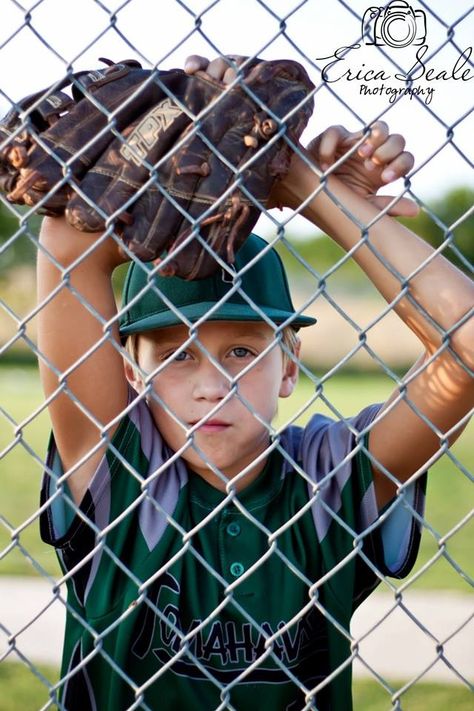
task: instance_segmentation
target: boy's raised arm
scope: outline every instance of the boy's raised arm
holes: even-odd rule
[[[118,327],[114,324],[107,336],[103,326],[117,313],[111,282],[112,270],[122,261],[115,242],[111,237],[101,241],[100,235],[80,233],[68,224],[64,218],[45,218],[42,225],[37,268],[38,300],[41,307],[38,317],[38,344],[40,355],[40,374],[46,398],[51,398],[49,409],[56,443],[65,471],[72,470],[67,482],[76,502],[80,501],[105,450],[105,437],[109,438],[115,429],[108,424],[121,413],[127,402],[127,389],[122,357],[112,343],[113,339],[118,340]]]
[[[353,256],[379,291],[421,342],[425,351],[405,377],[403,391],[397,389],[385,404],[370,434],[369,450],[378,466],[374,466],[377,499],[380,508],[393,497],[397,488],[383,472],[387,470],[402,483],[428,464],[446,443],[452,444],[463,430],[469,413],[474,403],[474,319],[468,317],[474,302],[474,286],[471,280],[423,240],[391,217],[380,214],[380,209],[337,176],[329,176],[326,189],[318,192],[320,181],[316,172],[303,157],[295,155],[290,173],[278,195],[279,202],[296,209],[312,195],[302,213],[347,251],[359,245]],[[365,227],[369,225],[366,239],[362,239]]]

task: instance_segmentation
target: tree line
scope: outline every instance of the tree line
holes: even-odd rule
[[[400,220],[407,226],[437,248],[442,246],[444,255],[451,261],[466,272],[472,272],[472,265],[474,261],[474,189],[467,187],[456,187],[422,207],[419,215],[415,218]],[[37,237],[41,218],[26,209],[8,205],[0,200],[0,277],[6,276],[8,270],[18,265],[34,264],[37,250]],[[329,239],[321,239],[321,234],[305,240],[291,241],[291,235],[287,238],[294,246],[301,258],[319,273],[323,272],[342,256],[339,248]],[[295,272],[297,262],[289,257],[287,249],[279,249],[280,253],[290,272]]]

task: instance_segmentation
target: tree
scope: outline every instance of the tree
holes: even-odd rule
[[[472,272],[472,265],[474,261],[474,190],[468,187],[457,187],[447,192],[444,196],[424,205],[416,218],[400,218],[401,222],[436,248],[444,245],[442,250],[445,257],[467,273]],[[342,250],[329,239],[321,239],[322,235],[318,234],[313,238],[302,240],[292,240],[289,234],[288,239],[303,260],[320,274],[330,270],[337,261],[344,257]],[[334,273],[334,278],[341,281],[356,279],[360,274],[350,259]],[[277,248],[288,270],[293,273],[302,271],[301,267],[296,259],[290,255],[287,248],[278,244]]]
[[[474,259],[474,190],[468,187],[458,187],[449,191],[446,195],[427,205],[416,218],[400,220],[436,248],[447,242],[443,250],[443,254],[455,264],[466,272],[471,272]]]
[[[0,275],[5,275],[6,271],[19,264],[34,264],[36,256],[35,238],[38,233],[40,221],[40,217],[35,215],[22,222],[22,217],[27,213],[26,209],[15,206],[9,207],[0,201]]]
[[[466,272],[471,272],[474,259],[474,190],[469,187],[458,187],[449,191],[441,198],[427,204],[416,218],[400,220],[435,247],[440,247],[444,242],[443,252],[446,257]],[[41,217],[33,215],[22,225],[21,220],[28,210],[17,206],[11,207],[0,201],[0,274],[18,264],[34,264],[36,253],[35,237],[38,233]],[[302,258],[320,273],[324,272],[343,256],[341,250],[329,240],[319,237],[293,243]],[[298,268],[298,263],[290,257],[287,250],[284,248],[279,250],[289,270],[293,271]]]

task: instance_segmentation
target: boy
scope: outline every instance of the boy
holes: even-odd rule
[[[43,490],[42,536],[56,548],[70,587],[62,676],[62,709],[99,709],[340,709],[350,709],[350,616],[385,574],[402,577],[410,570],[418,546],[418,532],[408,511],[422,511],[422,474],[448,436],[450,444],[460,435],[473,399],[473,324],[467,318],[474,290],[468,279],[407,229],[380,211],[391,201],[375,195],[380,186],[406,173],[414,163],[400,136],[389,136],[386,124],[378,123],[357,151],[332,172],[324,191],[309,161],[295,155],[288,176],[274,190],[274,204],[299,210],[353,255],[366,274],[420,340],[425,351],[384,406],[372,405],[347,422],[334,422],[317,414],[304,430],[292,427],[276,433],[271,426],[279,397],[289,397],[297,380],[299,342],[295,331],[313,321],[294,311],[281,263],[259,238],[253,235],[239,252],[236,267],[242,282],[240,294],[222,273],[200,283],[158,277],[151,283],[146,266],[133,264],[128,273],[119,328],[111,281],[113,269],[123,261],[115,239],[79,234],[61,219],[44,219],[38,263],[40,368],[54,429]],[[309,145],[309,156],[324,169],[356,144],[358,138],[334,126]],[[221,79],[227,68],[225,61],[192,57],[189,72],[201,67]],[[411,214],[412,206],[402,198],[390,214]],[[125,368],[119,343],[127,339]]]

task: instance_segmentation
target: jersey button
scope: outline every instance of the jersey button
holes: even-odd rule
[[[236,522],[232,522],[230,523],[229,523],[226,529],[227,532],[230,536],[235,537],[239,535],[241,531],[241,529],[240,525]]]
[[[241,576],[244,573],[245,569],[243,565],[239,562],[235,562],[231,564],[230,569],[232,576],[237,577]]]

